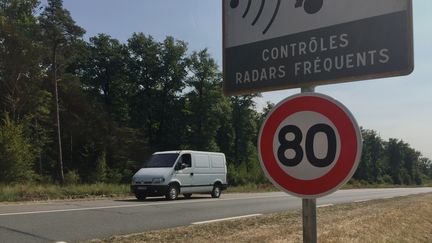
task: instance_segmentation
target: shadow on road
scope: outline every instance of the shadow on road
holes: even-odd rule
[[[120,202],[152,202],[167,201],[171,201],[169,200],[168,200],[163,197],[154,197],[150,198],[146,198],[145,200],[139,200],[134,198],[126,199],[119,199],[113,201]],[[180,197],[174,201],[185,201],[195,199],[213,199],[210,197],[200,196],[197,196],[189,198]]]

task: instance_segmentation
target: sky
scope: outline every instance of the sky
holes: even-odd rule
[[[328,95],[340,101],[351,111],[360,126],[377,131],[383,139],[394,138],[401,139],[409,144],[428,158],[432,158],[432,146],[430,141],[432,134],[432,35],[431,27],[432,19],[432,0],[415,0],[413,4],[414,10],[414,48],[415,68],[412,74],[407,76],[319,86],[314,91]],[[64,0],[64,5],[70,12],[75,22],[87,31],[85,39],[103,32],[124,42],[135,32],[142,32],[153,37],[160,42],[167,36],[172,36],[177,39],[188,43],[189,51],[198,51],[206,48],[219,65],[222,66],[222,9],[220,0]],[[262,98],[257,99],[257,108],[261,109],[267,101],[277,103],[287,97],[300,92],[300,89],[285,90],[262,93]]]

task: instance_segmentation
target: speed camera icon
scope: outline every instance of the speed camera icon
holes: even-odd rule
[[[300,8],[302,7],[307,14],[314,14],[318,12],[322,9],[325,0],[296,0],[295,5],[294,3],[294,8]],[[248,1],[245,9],[242,15],[242,18],[246,18],[250,12],[255,12],[255,16],[250,24],[253,26],[258,22],[265,6],[266,0],[261,0],[260,4],[258,9],[254,11],[251,10],[252,0],[246,0]],[[272,16],[270,20],[261,34],[266,34],[271,27],[279,11],[281,3],[281,0],[277,0],[277,3],[273,12]],[[230,0],[230,8],[234,9],[238,8],[240,4],[240,0]]]

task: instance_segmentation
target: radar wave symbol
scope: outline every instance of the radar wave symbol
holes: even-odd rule
[[[275,18],[276,18],[280,6],[281,0],[278,0],[277,4],[271,19],[262,33],[265,34],[267,33],[273,23]],[[261,15],[265,5],[265,0],[261,0],[260,8],[259,9],[256,16],[251,24],[253,26],[257,23]],[[252,0],[248,0],[248,2],[245,10],[242,16],[242,18],[245,18],[249,12],[251,6]],[[230,7],[233,8],[233,9],[238,7],[239,5],[240,0],[231,0],[230,3]]]
[[[322,9],[324,0],[296,0],[295,6],[294,7],[296,8],[303,7],[306,13],[309,14],[314,14],[318,12]],[[280,7],[281,1],[282,0],[278,0],[274,11],[269,23],[268,23],[266,27],[263,31],[262,34],[266,34],[272,25],[278,13]],[[264,8],[265,4],[265,0],[261,0],[260,8],[259,9],[256,16],[251,24],[253,26],[256,24],[260,17]],[[252,0],[248,0],[248,2],[245,10],[241,18],[245,18],[248,14],[252,3]],[[230,2],[230,6],[233,10],[234,9],[238,7],[240,3],[240,0],[231,0]]]

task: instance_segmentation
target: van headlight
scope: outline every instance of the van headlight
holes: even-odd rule
[[[152,179],[152,183],[157,184],[162,183],[166,180],[162,177],[158,178],[154,178]]]

